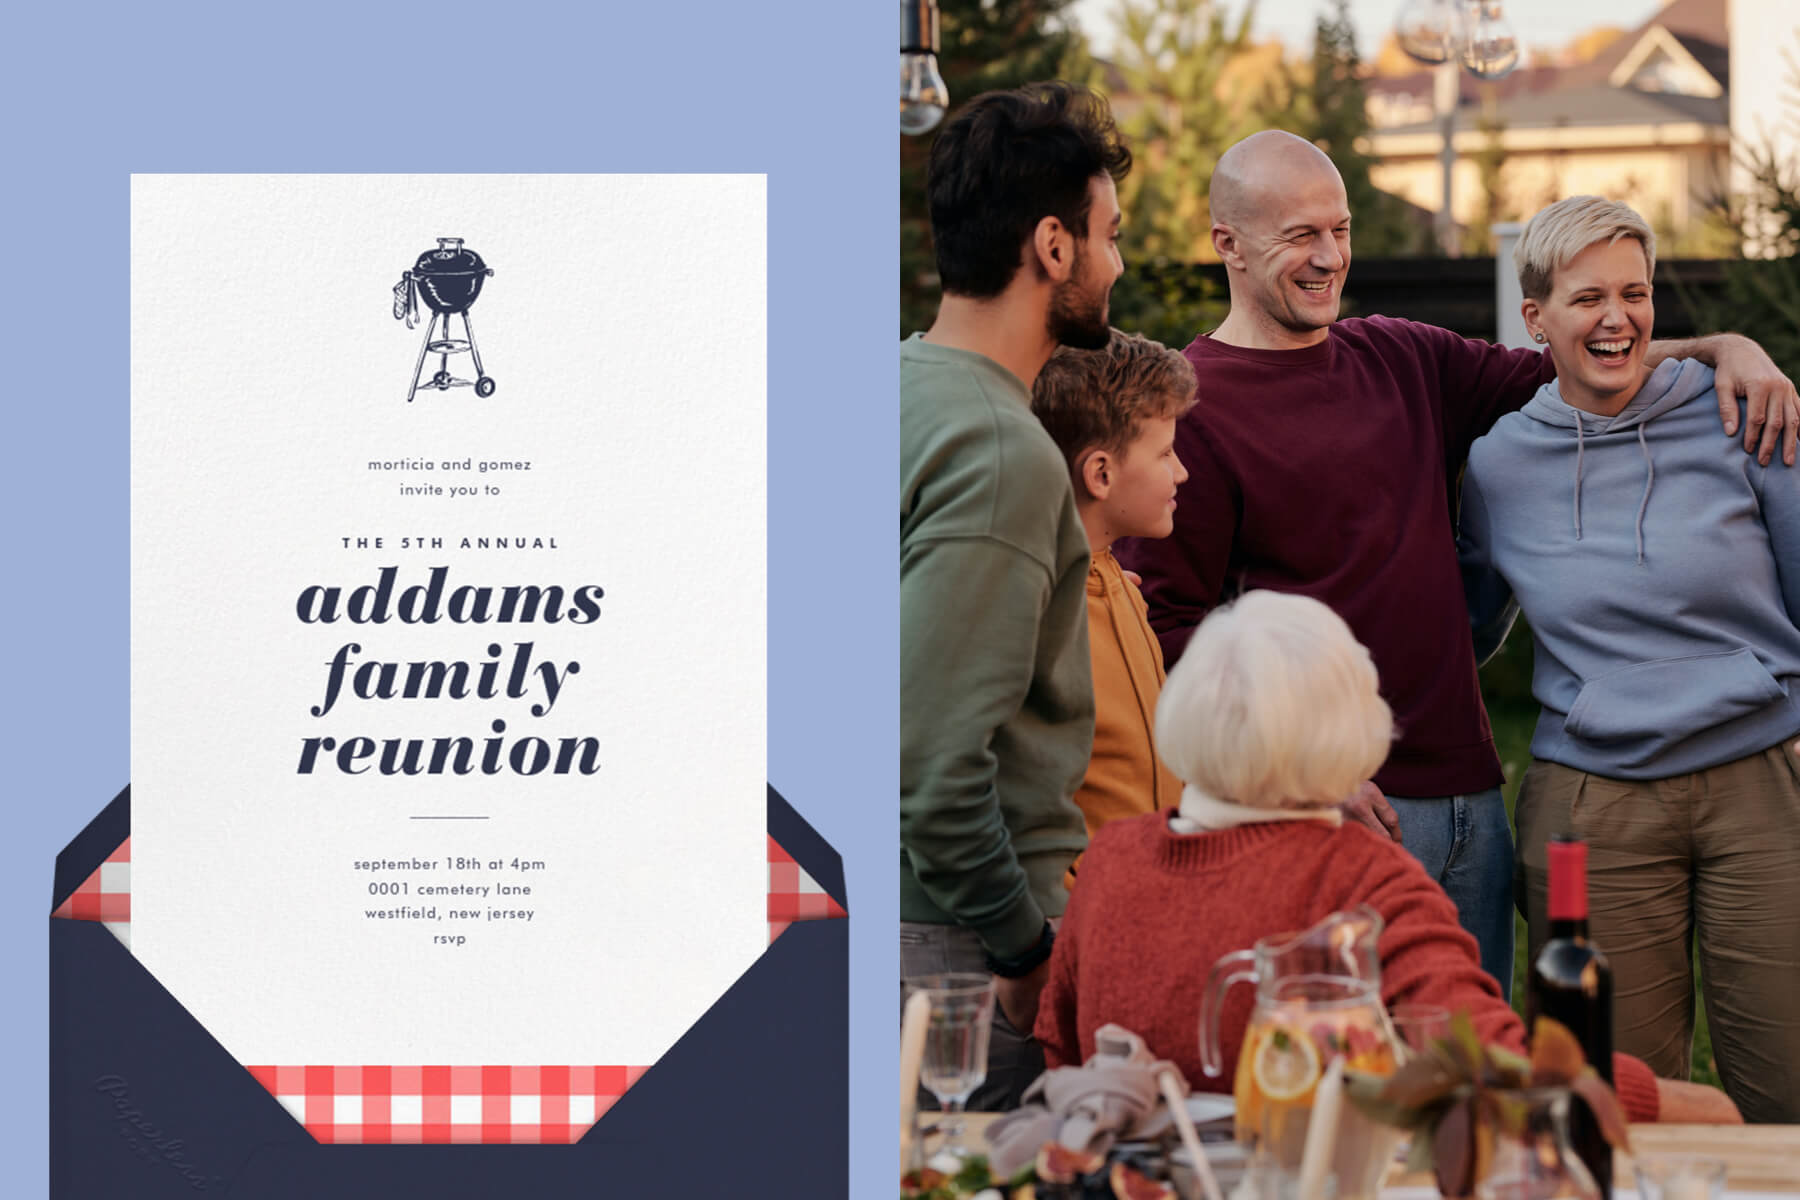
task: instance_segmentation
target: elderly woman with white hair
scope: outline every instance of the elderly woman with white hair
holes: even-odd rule
[[[1509,587],[1535,635],[1534,695],[1542,708],[1517,806],[1518,845],[1533,955],[1546,939],[1547,839],[1568,831],[1588,840],[1589,926],[1611,962],[1616,983],[1614,1045],[1642,1057],[1661,1075],[1686,1076],[1693,1028],[1692,949],[1695,932],[1713,1047],[1725,1089],[1749,1121],[1800,1122],[1800,1028],[1790,1009],[1800,985],[1800,761],[1791,744],[1800,730],[1800,475],[1762,467],[1720,432],[1713,369],[1692,359],[1645,364],[1653,323],[1654,234],[1635,211],[1595,196],[1574,196],[1533,217],[1516,248],[1526,327],[1553,358],[1558,378],[1473,445],[1464,482],[1460,542],[1477,641],[1494,631]]]
[[[1185,783],[1179,808],[1113,822],[1098,832],[1087,853],[1057,939],[1035,1029],[1051,1067],[1082,1062],[1093,1054],[1095,1030],[1112,1022],[1139,1034],[1157,1057],[1174,1062],[1197,1088],[1229,1087],[1249,1017],[1250,997],[1243,988],[1228,994],[1221,1024],[1224,1073],[1210,1078],[1201,1071],[1196,1034],[1199,997],[1214,961],[1270,935],[1308,927],[1334,912],[1369,904],[1386,922],[1380,945],[1383,1002],[1431,1004],[1468,1011],[1482,1039],[1521,1050],[1525,1027],[1478,964],[1477,948],[1443,890],[1400,845],[1340,816],[1336,803],[1370,775],[1386,755],[1394,731],[1370,656],[1331,609],[1309,598],[1255,590],[1207,617],[1163,686],[1155,733],[1165,762]],[[1654,1080],[1643,1062],[1616,1055],[1615,1084],[1630,1119],[1730,1120],[1730,1105],[1713,1089]]]

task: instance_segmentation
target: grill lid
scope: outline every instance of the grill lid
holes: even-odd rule
[[[420,255],[414,268],[414,274],[423,276],[444,275],[456,275],[486,272],[485,263],[477,253],[464,247],[462,238],[439,238],[437,250],[428,250]]]

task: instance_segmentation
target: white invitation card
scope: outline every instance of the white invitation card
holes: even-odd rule
[[[136,176],[132,183],[132,952],[242,1064],[653,1064],[766,948],[765,180],[759,176]]]

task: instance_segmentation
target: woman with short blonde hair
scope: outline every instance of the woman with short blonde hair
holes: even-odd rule
[[[1553,275],[1590,247],[1602,243],[1613,244],[1624,238],[1636,239],[1643,251],[1646,281],[1655,272],[1656,236],[1644,219],[1627,205],[1592,195],[1577,195],[1546,207],[1530,222],[1514,248],[1514,263],[1524,297],[1540,302],[1549,297]]]
[[[1695,360],[1644,361],[1653,330],[1654,234],[1630,207],[1588,195],[1553,204],[1532,218],[1516,250],[1526,328],[1554,359],[1558,378],[1473,445],[1463,485],[1460,542],[1475,628],[1504,632],[1503,606],[1510,591],[1530,622],[1534,640],[1533,695],[1542,707],[1516,809],[1532,955],[1547,940],[1547,839],[1572,832],[1588,840],[1589,929],[1611,960],[1616,982],[1614,1046],[1642,1057],[1660,1074],[1684,1078],[1692,1050],[1695,937],[1713,1046],[1724,1088],[1750,1121],[1800,1122],[1800,1025],[1786,1018],[1800,984],[1800,762],[1791,747],[1800,726],[1800,476],[1778,464],[1765,469],[1720,431],[1713,369]]]

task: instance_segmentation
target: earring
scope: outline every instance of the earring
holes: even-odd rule
[[[1533,335],[1535,341],[1541,344],[1546,342],[1546,334],[1539,332]]]

